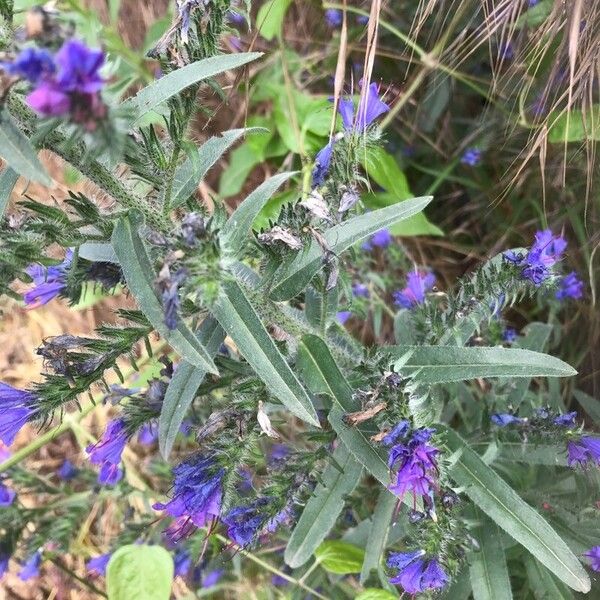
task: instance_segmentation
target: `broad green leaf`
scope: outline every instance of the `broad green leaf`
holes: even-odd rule
[[[194,192],[208,171],[241,136],[249,133],[261,131],[257,128],[241,128],[223,132],[221,136],[212,137],[201,145],[195,152],[195,156],[184,161],[177,169],[174,175],[171,205],[174,209],[185,202]]]
[[[365,155],[362,158],[362,163],[368,176],[378,184],[388,194],[390,198],[395,198],[395,202],[411,198],[412,196],[407,179],[404,173],[400,168],[395,158],[391,155],[383,148],[379,146],[368,147]]]
[[[170,596],[174,570],[173,559],[167,550],[158,545],[130,544],[121,547],[114,552],[107,566],[106,581],[108,600],[168,600]]]
[[[33,181],[49,186],[52,182],[38,158],[37,153],[29,141],[16,125],[9,114],[4,109],[0,113],[0,157],[2,157],[13,171],[27,179]]]
[[[308,395],[294,374],[268,333],[251,303],[238,283],[230,281],[222,284],[220,295],[212,310],[213,314],[234,342],[239,350],[259,377],[267,386],[268,391],[276,397],[296,416],[318,427],[319,423],[315,410]]]
[[[379,495],[378,501],[373,514],[372,523],[365,550],[364,561],[362,565],[360,577],[360,582],[363,583],[367,580],[372,570],[377,570],[379,566],[387,544],[388,534],[394,513],[398,502],[398,498],[386,489],[382,489]]]
[[[268,0],[262,4],[257,14],[256,23],[261,36],[270,41],[281,33],[284,18],[288,8],[293,0]]]
[[[229,256],[236,256],[242,251],[250,233],[254,219],[256,218],[267,201],[283,183],[290,179],[297,172],[284,172],[269,178],[254,190],[237,208],[224,225],[219,235],[220,242],[225,254]]]
[[[163,402],[159,419],[159,448],[162,455],[165,459],[169,457],[176,437],[187,412],[195,397],[198,388],[207,374],[207,370],[182,361],[175,371],[168,385]],[[225,338],[224,331],[214,318],[208,316],[202,323],[199,329],[198,335],[200,343],[205,347],[210,355],[215,356]]]
[[[580,390],[574,390],[573,394],[579,403],[584,409],[596,424],[600,424],[600,401],[585,393]]]
[[[563,540],[539,513],[522,500],[520,496],[473,451],[467,445],[456,432],[447,428],[445,432],[447,446],[454,454],[450,459],[449,475],[464,491],[478,508],[482,511],[564,582],[577,591],[586,592],[590,590],[591,584],[585,569]]]
[[[520,349],[497,347],[411,346],[392,346],[383,350],[393,359],[398,359],[412,349],[412,354],[398,372],[405,376],[412,376],[420,382],[431,384],[442,383],[485,377],[535,377],[539,376],[564,377],[575,375],[576,371],[560,359],[541,353]]]
[[[482,523],[473,534],[479,545],[479,550],[469,553],[469,567],[472,591],[474,600],[513,600],[509,575],[506,562],[506,558],[503,547],[501,533],[495,523],[491,522],[478,511],[476,511],[477,518],[482,520]]]
[[[555,581],[550,571],[531,556],[525,555],[524,560],[531,591],[535,600],[569,600],[573,598],[572,593],[564,586]]]
[[[397,600],[397,596],[386,590],[374,588],[367,588],[356,596],[354,600]]]
[[[344,505],[344,498],[352,492],[360,480],[362,472],[362,467],[348,452],[343,445],[339,445],[332,457],[342,470],[332,463],[328,464],[322,475],[322,483],[318,484],[313,494],[307,503],[292,533],[284,554],[285,562],[292,568],[300,567],[307,562],[333,527]]]
[[[219,195],[225,198],[238,194],[241,190],[249,174],[255,166],[259,164],[260,160],[254,152],[250,145],[244,143],[234,150],[231,154],[229,164],[222,173],[219,182]]]
[[[360,570],[364,560],[365,552],[361,549],[347,542],[339,540],[330,540],[322,543],[315,551],[315,556],[320,565],[327,571],[333,573],[342,575],[361,572]]]
[[[210,355],[187,325],[180,320],[175,330],[169,330],[164,323],[164,313],[162,305],[154,289],[155,274],[154,269],[146,248],[138,232],[139,226],[141,222],[139,218],[131,216],[120,218],[114,229],[112,237],[112,246],[118,258],[128,287],[151,324],[180,356],[189,363],[218,375],[218,371]]]
[[[320,337],[310,334],[302,337],[298,350],[305,355],[300,364],[303,373],[304,379],[315,393],[326,393],[334,401],[334,405],[330,411],[327,418],[343,443],[359,462],[377,479],[386,487],[391,483],[386,457],[374,447],[370,440],[371,435],[377,432],[370,425],[364,424],[355,427],[347,425],[343,420],[346,413],[360,410],[360,404],[353,396],[353,392],[334,360],[326,344]]]
[[[11,194],[19,176],[10,166],[6,166],[0,175],[0,219],[5,211],[10,199]]]
[[[94,262],[109,262],[118,264],[119,260],[114,251],[113,247],[110,243],[92,242],[85,242],[79,246],[78,253],[81,258]]]
[[[147,113],[158,107],[159,105],[188,87],[225,71],[239,67],[260,57],[263,53],[255,52],[245,53],[229,54],[214,56],[191,63],[166,75],[142,89],[135,97],[125,101],[122,106],[132,110],[134,123]]]
[[[392,225],[422,211],[431,202],[432,196],[409,200],[355,217],[326,231],[324,237],[330,250],[337,255],[381,229]],[[287,300],[295,296],[303,290],[323,265],[322,257],[323,251],[317,242],[313,241],[309,247],[300,252],[289,265],[283,265],[275,277],[276,282],[271,291],[271,296],[275,301]]]
[[[568,112],[556,112],[551,114],[548,121],[550,126],[548,133],[548,141],[552,143],[577,142],[585,140],[600,140],[600,105],[597,104],[584,111],[577,109],[572,110]]]

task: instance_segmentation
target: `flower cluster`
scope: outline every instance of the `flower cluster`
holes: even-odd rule
[[[82,41],[70,39],[64,42],[62,46],[54,56],[44,49],[26,48],[10,63],[3,63],[3,68],[11,75],[25,79],[32,85],[33,89],[26,98],[27,104],[40,115],[46,117],[63,117],[69,115],[73,122],[81,124],[90,131],[95,129],[98,121],[106,117],[107,109],[100,94],[105,82],[99,73],[106,57],[103,51],[88,48]]]
[[[426,292],[432,289],[436,280],[435,276],[431,272],[415,271],[408,274],[406,287],[401,290],[394,292],[394,300],[396,305],[405,308],[409,309],[424,302]]]
[[[504,259],[508,262],[520,268],[522,277],[538,287],[552,275],[552,268],[562,257],[567,245],[566,240],[561,236],[554,236],[551,230],[545,230],[536,232],[534,243],[526,255],[509,251],[504,254]]]
[[[194,455],[173,469],[174,478],[172,499],[166,503],[157,503],[152,506],[156,510],[163,510],[176,520],[166,533],[169,538],[174,541],[190,533],[194,527],[203,527],[220,516],[222,497],[222,480],[225,473],[224,469],[219,467],[212,459]]]
[[[36,264],[29,266],[26,270],[27,273],[33,280],[34,287],[24,294],[23,299],[27,307],[31,309],[44,305],[59,295],[66,288],[68,271],[71,266],[73,258],[73,251],[68,249],[64,259],[60,264],[53,266],[46,267]]]
[[[0,414],[0,439],[4,444],[9,445],[13,444],[14,439],[25,423],[35,417],[39,410],[36,396],[29,391],[17,389],[0,381],[0,406],[3,410]]]
[[[583,289],[584,285],[575,272],[570,272],[570,273],[560,278],[558,284],[558,288],[555,293],[556,300],[564,300],[569,298],[574,299],[581,299],[583,295]]]
[[[409,594],[416,594],[431,591],[438,590],[444,587],[449,583],[450,579],[445,569],[435,557],[428,557],[424,550],[417,550],[411,552],[393,553],[388,557],[387,566],[398,570],[398,574],[390,579],[390,583],[401,585],[404,590]]]
[[[129,437],[126,428],[124,420],[120,418],[109,422],[101,439],[95,444],[88,445],[86,449],[91,463],[96,464],[101,466],[98,478],[99,483],[107,485],[114,485],[123,477],[123,472],[120,466],[122,453]]]

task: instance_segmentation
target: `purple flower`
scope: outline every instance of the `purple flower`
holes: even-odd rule
[[[415,271],[408,274],[407,279],[407,286],[402,290],[394,292],[394,300],[396,305],[409,309],[416,305],[424,302],[426,292],[430,290],[434,285],[436,280],[435,276],[431,272]]]
[[[285,444],[278,443],[273,445],[271,448],[270,457],[271,461],[274,461],[286,458],[289,454],[290,451],[288,446]]]
[[[164,315],[164,322],[168,329],[173,331],[177,326],[179,317],[178,314],[180,303],[179,288],[187,277],[187,270],[181,267],[178,271],[159,281],[159,287],[161,291]]]
[[[600,546],[594,546],[583,555],[588,558],[591,562],[590,567],[595,571],[600,572]]]
[[[379,98],[379,87],[377,83],[371,83],[368,88],[363,99],[362,94],[355,118],[354,105],[352,99],[341,98],[338,104],[338,111],[341,115],[344,128],[349,131],[357,131],[362,132],[380,116],[390,110],[390,107]],[[359,84],[362,90],[362,80]]]
[[[4,444],[8,445],[12,444],[17,434],[24,425],[28,421],[35,416],[38,410],[36,406],[37,401],[35,395],[28,391],[17,389],[0,381],[0,439]]]
[[[264,528],[268,520],[268,515],[264,512],[267,502],[265,499],[259,498],[249,505],[235,507],[228,512],[222,519],[228,529],[228,536],[238,545],[244,547],[251,545],[259,537],[260,533]]]
[[[382,440],[382,443],[387,446],[394,445],[399,438],[405,438],[407,435],[410,428],[410,423],[406,420],[402,420],[390,431],[386,435]]]
[[[56,56],[56,62],[58,66],[57,83],[61,90],[68,92],[73,92],[81,94],[93,94],[101,90],[104,84],[104,79],[100,76],[99,71],[103,64],[105,57],[103,51],[88,48],[82,41],[71,39],[65,41]]]
[[[569,467],[581,466],[583,467],[590,463],[594,462],[598,465],[600,465],[600,438],[592,436],[583,436],[577,441],[569,441],[567,444],[567,448],[568,456],[567,460]]]
[[[147,445],[152,445],[157,441],[158,437],[158,426],[155,421],[151,421],[142,425],[138,433],[138,440],[140,444]]]
[[[198,527],[202,527],[220,515],[222,495],[222,479],[225,473],[224,469],[218,467],[211,459],[194,456],[173,468],[174,478],[172,499],[166,503],[157,503],[152,506],[156,510],[163,510],[176,519],[183,517]],[[177,523],[176,529],[172,531],[176,535],[183,535],[189,531],[185,526],[185,522]]]
[[[19,578],[23,581],[26,581],[32,578],[39,576],[39,568],[41,564],[42,560],[42,554],[41,550],[38,550],[28,558],[22,567],[18,574]]]
[[[373,234],[369,240],[365,242],[361,246],[363,250],[371,251],[373,247],[386,248],[393,242],[393,237],[388,229],[385,228]]]
[[[367,25],[369,21],[369,16],[365,15],[357,15],[356,20],[357,24],[362,25]]]
[[[332,140],[319,151],[315,158],[315,165],[312,174],[312,185],[314,188],[323,184],[331,163],[331,162],[335,140]]]
[[[114,485],[122,478],[122,471],[119,467],[121,461],[121,457],[128,438],[125,422],[122,418],[118,418],[109,422],[105,431],[101,439],[95,444],[88,445],[86,451],[92,464],[101,465],[98,480],[99,483],[107,485]]]
[[[8,570],[9,569],[9,565],[10,555],[3,552],[1,552],[0,555],[0,580]]]
[[[109,553],[102,554],[96,557],[92,558],[86,562],[86,567],[89,573],[96,576],[105,576],[107,567],[111,557],[113,553],[107,552]]]
[[[415,594],[438,589],[445,587],[449,581],[448,575],[437,559],[424,559],[425,553],[422,549],[414,552],[402,553],[394,553],[389,556],[388,563],[389,567],[398,569],[398,574],[390,579],[390,583],[401,585],[404,590],[410,594]]]
[[[26,272],[33,279],[34,287],[24,294],[23,298],[25,303],[29,309],[36,308],[47,303],[58,295],[65,289],[67,281],[67,275],[73,259],[73,252],[69,248],[62,263],[54,266],[45,267],[35,264],[27,267]]]
[[[332,28],[336,28],[341,26],[343,21],[343,15],[341,10],[337,9],[329,9],[325,11],[325,19],[328,26]]]
[[[245,16],[241,14],[236,12],[230,11],[228,14],[229,21],[234,24],[240,26],[246,24],[246,18]]]
[[[11,505],[14,501],[16,497],[16,492],[0,482],[0,507],[7,507]]]
[[[221,578],[224,572],[222,569],[218,569],[211,571],[205,575],[202,579],[202,583],[201,588],[209,588],[215,586]]]
[[[491,415],[491,420],[496,426],[503,427],[514,424],[520,424],[526,422],[526,419],[515,416],[507,413],[503,414],[497,414],[499,413]]]
[[[463,154],[460,160],[461,163],[473,167],[478,165],[481,159],[481,150],[474,148],[467,148]]]
[[[21,51],[12,63],[2,63],[1,65],[10,75],[20,77],[26,79],[33,84],[37,84],[40,80],[53,74],[56,69],[52,55],[46,50],[33,47],[28,47]]]
[[[50,117],[57,117],[66,115],[71,110],[71,100],[68,94],[61,90],[54,81],[43,81],[37,88],[27,95],[26,100],[27,104],[36,112],[41,116]]]
[[[64,481],[68,481],[76,477],[79,471],[69,460],[65,460],[57,471],[57,474],[60,479]]]
[[[553,423],[558,426],[570,428],[575,426],[575,420],[577,416],[577,411],[566,413],[558,416],[553,419]]]
[[[192,561],[190,553],[185,549],[181,548],[176,551],[173,558],[174,562],[174,575],[184,578],[188,575],[191,569],[192,565]]]
[[[336,315],[337,321],[342,325],[344,325],[352,316],[352,312],[350,311],[338,311]]]
[[[509,327],[506,327],[502,335],[502,339],[506,342],[508,343],[512,343],[517,340],[518,335],[517,331],[513,328]]]
[[[352,290],[353,294],[355,297],[359,297],[368,298],[369,296],[369,287],[361,283],[357,283],[352,286]]]
[[[554,296],[559,300],[563,300],[568,298],[579,299],[583,297],[583,281],[580,280],[575,272],[572,272],[562,277],[559,281],[559,287]]]

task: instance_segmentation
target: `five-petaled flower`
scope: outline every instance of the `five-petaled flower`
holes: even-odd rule
[[[435,276],[431,272],[421,271],[412,271],[407,276],[407,284],[405,288],[394,292],[394,300],[396,305],[409,309],[416,305],[424,302],[426,292],[432,289],[436,280]]]

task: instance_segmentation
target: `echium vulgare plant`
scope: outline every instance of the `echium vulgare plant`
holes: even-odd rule
[[[217,75],[260,58],[259,53],[221,54],[220,39],[247,9],[223,0],[178,0],[175,22],[150,53],[160,64],[161,77],[119,104],[105,70],[112,58],[85,43],[58,11],[38,7],[38,30],[11,29],[11,9],[3,12],[3,41],[0,152],[6,163],[0,178],[0,206],[4,211],[18,176],[49,184],[36,150],[53,151],[89,181],[88,192],[71,192],[62,202],[42,203],[26,197],[0,225],[1,291],[34,310],[60,296],[75,304],[87,288],[127,293],[138,307],[117,310],[115,324],[101,325],[93,336],[59,335],[41,341],[37,353],[43,360],[42,380],[22,389],[0,382],[0,439],[3,443],[0,490],[0,572],[15,570],[22,580],[35,580],[49,562],[71,573],[65,554],[75,551],[80,529],[98,528],[99,507],[110,506],[124,515],[106,551],[85,555],[91,579],[77,582],[104,596],[96,578],[106,576],[108,597],[168,599],[173,575],[206,587],[233,579],[240,556],[251,578],[258,567],[273,575],[272,583],[317,598],[388,598],[445,593],[447,598],[526,598],[533,581],[563,597],[592,589],[586,567],[600,571],[600,533],[594,519],[600,452],[600,436],[584,431],[577,414],[568,410],[555,379],[576,373],[560,359],[542,353],[556,323],[532,323],[520,334],[505,323],[503,310],[531,297],[553,315],[586,292],[576,274],[560,272],[567,241],[551,230],[538,230],[530,248],[507,249],[443,293],[427,265],[414,265],[393,297],[396,344],[364,348],[342,324],[367,302],[372,290],[358,268],[396,243],[387,228],[421,212],[433,198],[415,198],[367,212],[360,196],[370,185],[361,168],[363,153],[383,144],[377,120],[390,110],[382,86],[366,77],[332,103],[339,114],[328,141],[305,172],[305,187],[269,226],[256,231],[253,225],[268,200],[285,184],[294,195],[295,172],[281,172],[260,183],[232,212],[216,198],[209,208],[197,204],[193,193],[208,171],[237,139],[261,132],[231,129],[195,148],[188,137],[188,126],[200,108],[198,90],[203,83],[219,90]],[[76,432],[87,462],[81,468],[66,460],[50,475],[25,467],[24,458],[67,431]],[[112,417],[97,439],[81,427],[82,417],[109,403]],[[160,451],[142,476],[129,451],[140,444]],[[39,432],[33,443],[12,453],[8,448],[26,424]],[[130,373],[160,361],[161,365],[129,388]],[[148,589],[133,588],[142,576]],[[112,198],[109,210],[97,197]],[[164,120],[149,119],[158,110]]]

